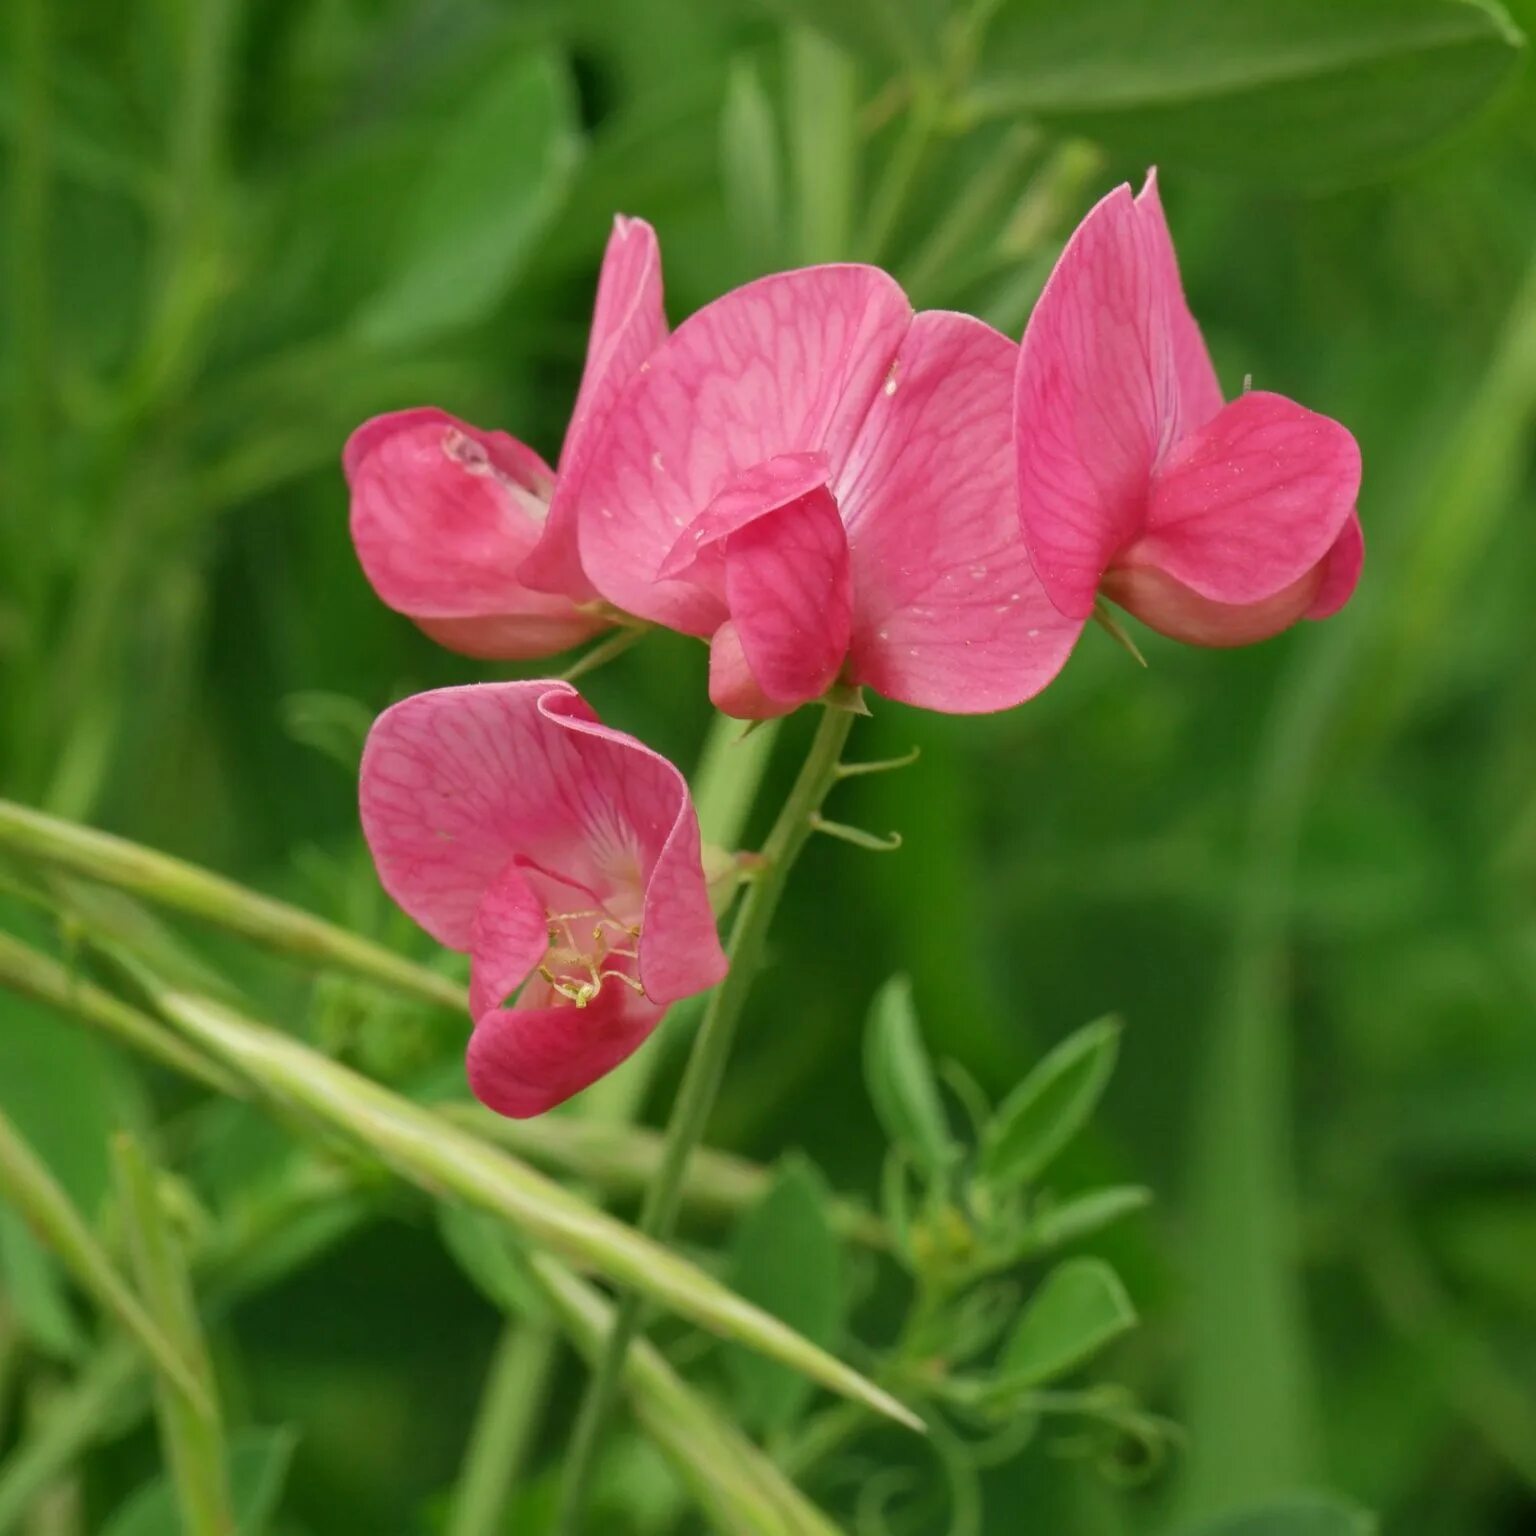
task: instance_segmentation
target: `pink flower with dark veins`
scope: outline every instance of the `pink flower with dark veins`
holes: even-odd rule
[[[344,466],[351,491],[351,530],[362,568],[381,599],[441,643],[466,655],[520,660],[562,652],[611,622],[579,567],[570,513],[570,487],[581,475],[616,397],[645,358],[666,336],[659,253],[653,229],[641,220],[619,217],[605,253],[583,378],[556,472],[531,449],[504,432],[480,430],[436,408],[417,408],[376,417],[357,429],[345,447]]]
[[[478,1099],[502,1114],[520,1118],[539,1114],[577,1093],[626,1059],[649,1035],[671,1003],[715,985],[726,971],[702,870],[698,824],[684,778],[674,766],[633,738],[604,726],[569,683],[529,681],[452,688],[410,697],[383,713],[370,732],[362,763],[360,800],[364,831],[385,889],[434,939],[471,955],[469,1081]]]
[[[1185,298],[1153,172],[1138,197],[1124,184],[1101,200],[1072,235],[1031,317],[1019,354],[1015,406],[1019,510],[1034,568],[1056,608],[1071,618],[1087,618],[1100,592],[1167,636],[1201,645],[1239,645],[1270,637],[1302,618],[1327,618],[1349,600],[1363,564],[1363,538],[1355,509],[1361,469],[1358,445],[1345,427],[1278,394],[1252,390],[1225,404],[1208,352]]]
[[[721,298],[689,318],[640,367],[613,410],[573,495],[581,564],[603,598],[631,614],[711,640],[710,697],[725,712],[749,718],[783,714],[842,681],[915,705],[958,714],[1002,709],[1034,695],[1057,674],[1082,625],[1056,611],[1032,573],[1014,513],[1011,404],[1016,345],[976,319],[943,311],[914,314],[899,285],[875,267],[833,264],[765,277]]]

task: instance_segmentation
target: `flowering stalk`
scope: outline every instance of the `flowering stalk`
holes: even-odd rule
[[[799,775],[762,850],[762,866],[746,894],[733,927],[728,948],[731,969],[711,997],[693,1046],[668,1126],[662,1163],[643,1203],[638,1230],[657,1241],[666,1241],[676,1221],[689,1157],[701,1139],[720,1086],[738,1022],[763,955],[767,934],[793,864],[814,829],[813,818],[837,779],[840,756],[855,717],[847,708],[828,706]],[[556,1536],[576,1536],[602,1433],[621,1381],[629,1348],[639,1329],[642,1298],[631,1290],[624,1298],[581,1405],[569,1454]]]

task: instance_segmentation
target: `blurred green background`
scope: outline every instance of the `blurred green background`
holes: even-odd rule
[[[1000,1095],[1066,1031],[1109,1009],[1128,1021],[1120,1067],[1095,1130],[1061,1177],[1149,1183],[1157,1202],[1103,1239],[1145,1317],[1109,1364],[1191,1439],[1150,1484],[1122,1490],[1046,1437],[988,1480],[987,1536],[1163,1531],[1168,1518],[1304,1485],[1336,1488],[1406,1536],[1536,1532],[1536,397],[1536,88],[1501,17],[1460,0],[1080,0],[1072,6],[840,0],[772,9],[740,0],[8,0],[0,104],[5,249],[0,592],[0,782],[6,795],[177,852],[425,957],[432,949],[379,895],[355,823],[355,752],[371,715],[405,691],[510,672],[446,655],[374,600],[351,555],[338,450],[369,413],[428,401],[556,453],[578,377],[597,266],[613,213],[643,214],[659,229],[672,319],[760,271],[813,259],[879,258],[926,304],[970,309],[1016,336],[1063,237],[1102,191],[1157,161],[1190,295],[1230,392],[1247,376],[1349,423],[1365,450],[1366,578],[1343,616],[1242,653],[1202,653],[1143,635],[1145,672],[1096,629],[1041,699],[995,719],[926,717],[879,701],[854,745],[866,757],[922,746],[917,767],[841,789],[836,815],[906,839],[887,860],[819,844],[800,868],[710,1138],[763,1161],[800,1146],[845,1190],[873,1193],[883,1145],[861,1081],[858,1044],[869,996],[897,968],[911,973],[928,1043]],[[383,1203],[344,1245],[237,1309],[216,1346],[239,1415],[298,1431],[280,1531],[338,1536],[430,1529],[465,1438],[498,1320],[416,1209]],[[189,1115],[188,1095],[23,1004],[0,998],[0,1100],[99,1201],[106,1126]],[[343,982],[309,987],[203,935],[196,946],[296,1028],[392,1081],[458,1057],[458,1021],[381,1010]],[[656,636],[583,684],[605,718],[691,765],[706,731],[704,648]],[[157,1460],[143,1427],[99,1444],[84,1464],[85,1523],[28,1529],[94,1531]],[[606,1472],[605,1532],[685,1529],[630,1441]],[[207,1188],[271,1150],[248,1116],[201,1112],[184,1136]],[[547,1482],[582,1373],[564,1359],[540,1456]],[[70,1375],[69,1350],[41,1350],[40,1391]],[[803,722],[790,723],[771,778],[787,776]],[[530,1505],[506,1529],[541,1529]]]

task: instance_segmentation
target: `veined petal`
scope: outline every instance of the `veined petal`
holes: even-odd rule
[[[648,361],[616,406],[580,489],[579,531],[583,564],[600,593],[628,612],[695,634],[710,635],[723,618],[716,597],[692,584],[656,576],[683,532],[736,476],[779,456],[821,453],[836,474],[910,324],[911,309],[896,282],[874,267],[822,266],[766,277],[721,298],[690,317]]]
[[[665,1011],[617,981],[608,985],[581,1009],[555,996],[543,981],[535,979],[512,1008],[493,1008],[478,1015],[467,1053],[468,1078],[474,1095],[492,1110],[515,1119],[544,1113],[592,1084],[630,1056],[656,1027]]]
[[[469,998],[471,1014],[477,1018],[488,1010],[500,1007],[534,970],[550,946],[547,906],[514,861],[506,866],[482,896],[473,919],[470,940],[472,960]]]
[[[1322,578],[1317,593],[1305,615],[1307,619],[1320,620],[1330,617],[1341,609],[1353,594],[1363,568],[1365,553],[1363,534],[1358,514],[1352,514],[1324,560]]]
[[[761,688],[749,667],[736,625],[728,620],[718,627],[710,641],[709,666],[709,696],[712,703],[721,713],[745,720],[761,720],[780,717],[790,713],[798,706],[798,701],[782,702],[770,699]]]
[[[583,376],[559,461],[559,471],[542,537],[518,571],[522,580],[534,588],[587,599],[596,595],[580,564],[575,516],[579,486],[596,444],[615,404],[630,379],[667,336],[659,246],[654,230],[645,220],[617,216],[604,256]]]
[[[1124,553],[1123,564],[1159,568],[1200,595],[1225,604],[1257,603],[1292,585],[1321,561],[1343,532],[1356,504],[1360,481],[1360,453],[1354,438],[1342,425],[1276,394],[1254,390],[1231,402],[1202,429],[1182,441],[1154,480],[1143,535]]]
[[[1003,709],[1034,695],[1058,673],[1082,626],[1056,610],[1034,575],[1022,540],[1013,503],[1012,392],[1017,346],[981,322],[959,314],[927,311],[916,316],[836,486],[851,546],[855,611],[852,653],[855,680],[900,701],[953,713]]]
[[[505,433],[482,431],[435,408],[418,408],[374,418],[355,431],[342,458],[351,490],[351,531],[361,564],[379,597],[445,644],[469,654],[514,659],[554,654],[602,628],[604,621],[580,612],[568,598],[527,590],[515,576],[518,563],[539,537],[554,476],[537,454]]]
[[[1170,278],[1166,231],[1153,201],[1143,210],[1124,184],[1101,200],[1073,233],[1032,314],[1019,355],[1014,402],[1018,508],[1033,567],[1054,604],[1067,616],[1082,620],[1091,613],[1098,582],[1116,554],[1139,530],[1152,469],[1178,436],[1179,385],[1168,300]]]

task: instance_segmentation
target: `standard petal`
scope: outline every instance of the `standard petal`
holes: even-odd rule
[[[591,863],[590,883],[601,892],[632,883],[643,893],[639,945],[639,978],[649,1000],[663,1006],[717,984],[728,966],[719,942],[702,867],[698,821],[684,777],[674,765],[633,738],[599,723],[575,692],[547,692],[540,706],[546,717],[565,731],[580,755],[582,774],[570,787],[579,800],[585,846]]]
[[[552,729],[539,703],[554,694],[581,706],[574,689],[565,684],[534,681],[452,687],[411,697],[385,711],[372,728],[364,750],[359,781],[362,825],[385,891],[438,941],[458,950],[470,950],[476,914],[485,895],[516,854],[582,878],[583,850],[589,816],[576,787],[586,780],[576,743],[565,730]]]
[[[477,1018],[488,1010],[500,1007],[534,970],[550,946],[549,921],[545,903],[513,860],[507,865],[481,898],[472,925],[470,946],[472,958],[469,997],[471,1014]]]
[[[1136,203],[1157,251],[1179,397],[1179,433],[1187,434],[1206,424],[1223,406],[1224,399],[1215,370],[1198,325],[1185,298],[1176,253],[1161,203],[1155,168],[1149,171]]]
[[[667,336],[659,245],[653,228],[643,220],[618,215],[604,255],[583,376],[559,461],[559,472],[542,537],[519,571],[521,579],[536,589],[587,599],[596,595],[580,564],[575,517],[577,492],[594,447],[625,385]]]
[[[418,408],[372,419],[352,434],[343,456],[351,493],[351,530],[361,565],[380,598],[448,645],[469,654],[514,659],[554,654],[603,627],[602,621],[580,612],[567,599],[527,590],[516,577],[516,566],[540,534],[553,476],[538,455],[503,432],[484,432],[435,408]]]
[[[1353,594],[1363,567],[1365,555],[1364,539],[1359,517],[1357,513],[1350,517],[1324,560],[1322,578],[1318,591],[1305,615],[1308,619],[1319,620],[1330,617],[1341,609]]]
[[[912,314],[896,282],[877,269],[850,265],[812,268],[770,276],[727,295],[690,317],[650,359],[616,406],[580,489],[579,531],[583,565],[602,596],[629,612],[694,634],[711,634],[722,618],[717,599],[690,582],[658,580],[656,575],[681,534],[735,476],[782,455],[822,453],[835,474],[884,380]]]
[[[1151,471],[1178,435],[1179,386],[1168,314],[1166,234],[1159,220],[1144,216],[1124,184],[1101,200],[1072,235],[1033,312],[1019,354],[1014,400],[1018,509],[1034,568],[1054,604],[1069,617],[1086,620],[1101,576],[1118,550],[1138,532]]]
[[[1013,506],[1012,389],[1017,346],[982,322],[960,315],[928,311],[917,316],[835,489],[848,527],[856,605],[852,649],[854,677],[889,698],[950,713],[1008,708],[1039,691],[1060,669],[1082,626],[1054,608],[1031,569]]]
[[[542,981],[534,980],[512,1008],[494,1008],[479,1015],[467,1051],[467,1074],[474,1095],[495,1112],[514,1118],[529,1118],[555,1107],[611,1071],[634,1052],[656,1027],[665,1011],[618,983],[610,983],[586,1006],[579,1008],[555,996]]]
[[[1202,596],[1227,605],[1264,601],[1296,582],[1321,561],[1344,530],[1354,508],[1360,485],[1360,452],[1352,435],[1340,424],[1278,395],[1254,390],[1231,402],[1204,428],[1182,441],[1156,478],[1148,506],[1145,531],[1124,556],[1124,565],[1158,568]]]

